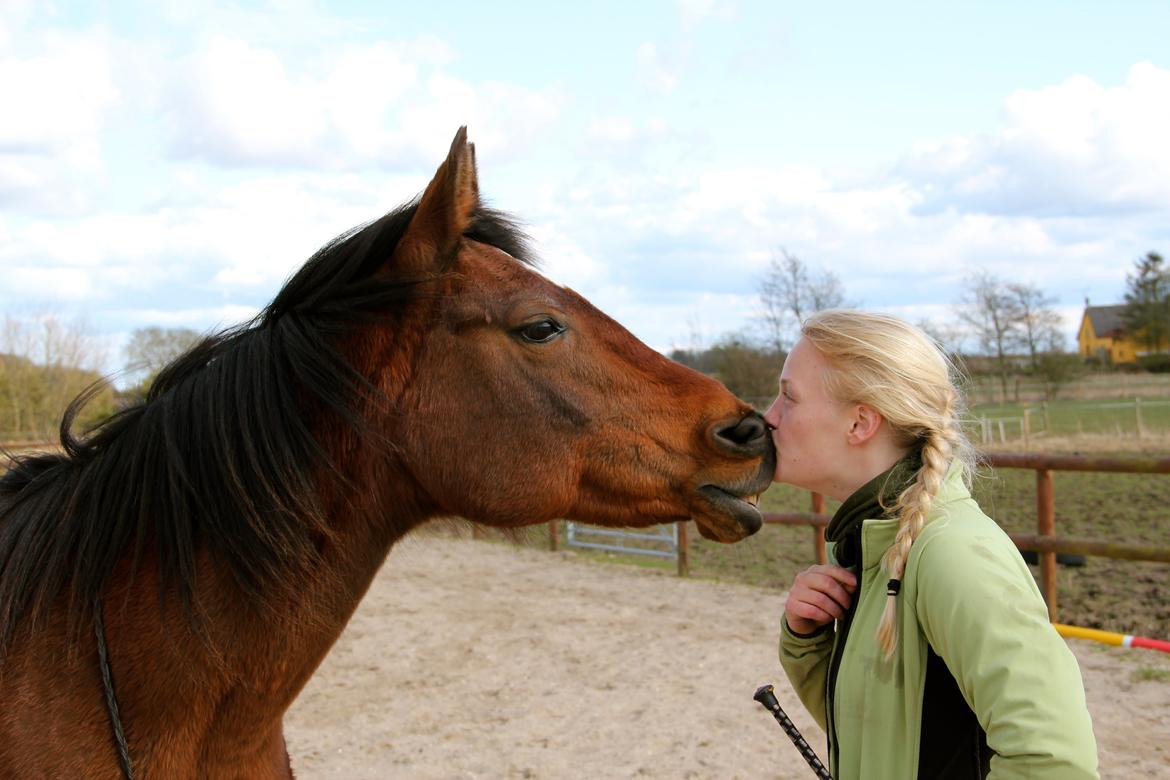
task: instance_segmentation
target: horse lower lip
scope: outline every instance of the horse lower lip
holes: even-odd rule
[[[735,535],[740,538],[753,534],[762,526],[762,517],[757,506],[747,499],[714,485],[705,485],[697,491],[705,498],[707,503],[722,516],[724,530],[730,530],[726,524],[728,520],[738,526],[738,531]],[[712,532],[719,533],[719,529],[712,528]]]
[[[758,502],[758,494],[754,495],[741,495],[715,485],[705,485],[698,490],[710,500],[725,502],[730,501],[755,506]]]

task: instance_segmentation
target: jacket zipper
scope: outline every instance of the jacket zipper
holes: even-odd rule
[[[834,707],[835,689],[840,665],[856,608],[861,599],[862,587],[861,567],[860,563],[856,566],[857,588],[843,618],[839,620],[826,684],[826,717],[830,767],[835,770],[837,766],[837,740],[835,728]]]

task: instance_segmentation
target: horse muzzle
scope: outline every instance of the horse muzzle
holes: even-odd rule
[[[701,535],[710,540],[725,543],[737,542],[757,532],[762,526],[762,518],[759,508],[759,493],[742,495],[716,485],[704,485],[698,489],[698,500],[707,511],[696,513],[694,519]]]

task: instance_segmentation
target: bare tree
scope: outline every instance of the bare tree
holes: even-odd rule
[[[775,352],[784,352],[793,339],[790,338],[799,328],[804,319],[813,312],[845,305],[843,287],[839,278],[830,271],[813,272],[796,256],[782,248],[778,254],[774,254],[758,288],[763,309],[762,317],[768,330],[768,338]]]
[[[965,281],[965,289],[960,303],[959,316],[966,325],[984,353],[992,358],[1000,378],[1004,401],[1008,396],[1008,376],[1011,350],[1020,345],[1020,311],[1016,299],[1003,280],[984,270],[973,272]]]
[[[918,327],[935,341],[949,356],[958,354],[965,336],[964,329],[958,324],[953,322],[939,321],[923,318],[916,323]]]
[[[1022,283],[1008,283],[1006,287],[1007,294],[1011,298],[1018,317],[1017,333],[1020,343],[1028,349],[1031,371],[1036,372],[1040,369],[1040,358],[1042,354],[1060,351],[1063,347],[1063,336],[1061,332],[1062,319],[1059,313],[1053,308],[1057,301],[1055,297],[1045,294],[1038,286]]]

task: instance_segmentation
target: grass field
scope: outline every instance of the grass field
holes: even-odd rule
[[[1055,472],[1056,534],[1170,547],[1170,475],[1139,475]],[[1089,557],[1084,567],[1061,567],[1058,572],[1058,603],[1061,622],[1170,640],[1170,565]],[[814,536],[810,528],[769,525],[753,537],[732,546],[705,541],[694,532],[690,534],[690,576],[752,584],[786,590],[795,574],[815,562]],[[1035,472],[1029,470],[983,469],[973,489],[983,509],[1008,531],[1036,532]],[[761,500],[765,511],[810,511],[810,494],[788,486],[774,485]],[[606,552],[582,551],[576,553],[600,560],[674,570],[675,562]],[[548,545],[547,527],[533,527],[524,538],[527,544]],[[827,500],[826,511],[831,514],[837,506]],[[1111,451],[1094,454],[1126,455],[1130,453]],[[1038,577],[1039,566],[1031,567]]]
[[[1011,439],[1022,438],[1020,423],[1027,410],[1030,435],[1038,441],[1045,437],[1065,437],[1091,435],[1138,439],[1138,422],[1140,417],[1142,435],[1170,433],[1170,397],[1127,399],[1084,401],[1059,400],[1046,403],[981,405],[971,408],[972,418],[986,418],[991,421],[996,443],[999,435],[998,420],[1004,420],[1004,433]],[[970,431],[974,441],[980,441],[980,428],[971,424]]]

